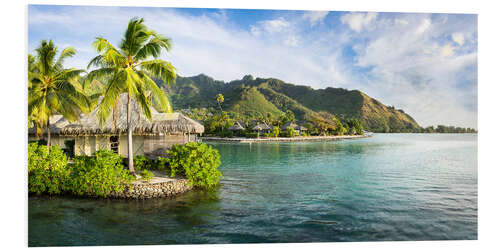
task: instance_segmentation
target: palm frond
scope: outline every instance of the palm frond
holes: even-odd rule
[[[153,59],[155,60],[143,61],[143,62],[139,64],[142,70],[144,71],[153,77],[160,79],[165,83],[169,85],[176,81],[175,80],[177,75],[176,71],[177,71],[175,67],[170,63],[160,59]]]
[[[108,84],[103,94],[103,97],[99,105],[97,115],[99,119],[100,125],[103,126],[106,120],[109,116],[113,107],[114,107],[119,96],[126,89],[125,82],[127,77],[125,70],[120,70],[115,73]]]
[[[142,60],[146,59],[151,56],[155,58],[159,57],[161,53],[161,49],[163,48],[167,51],[171,50],[172,44],[172,43],[171,39],[155,33],[154,31],[150,30],[149,32],[152,37],[143,47],[139,49],[134,58],[138,60]]]
[[[68,58],[73,57],[76,53],[76,49],[75,49],[72,47],[66,47],[61,53],[54,66],[55,67],[59,70],[62,70],[63,68],[64,60]]]
[[[35,49],[35,50],[37,54],[37,62],[39,69],[42,74],[47,75],[52,74],[54,70],[53,67],[54,63],[54,59],[57,52],[57,48],[56,48],[51,39],[48,43],[46,40],[42,40],[38,48]]]
[[[148,75],[141,71],[139,71],[138,74],[142,79],[147,90],[151,91],[152,96],[158,104],[162,110],[168,113],[172,113],[172,107],[170,102],[166,96],[163,90],[158,87],[158,86]]]
[[[119,46],[122,51],[124,51],[127,56],[131,56],[135,55],[138,51],[148,39],[150,35],[147,28],[144,24],[144,20],[141,18],[132,18],[129,22],[127,29],[123,38]]]
[[[125,57],[110,43],[106,39],[99,37],[97,37],[93,43],[92,45],[97,51],[97,52],[101,54],[101,57],[97,60],[100,60],[100,63],[104,63],[107,65],[112,65],[116,67],[123,66],[126,61]]]

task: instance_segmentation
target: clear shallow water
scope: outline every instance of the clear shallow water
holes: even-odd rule
[[[309,242],[407,240],[454,240],[477,239],[477,136],[466,134],[378,134],[371,138],[355,140],[315,142],[239,144],[211,143],[220,151],[223,164],[221,168],[225,177],[220,188],[214,191],[193,191],[175,198],[140,201],[31,197],[28,201],[28,246],[185,244],[198,243]]]

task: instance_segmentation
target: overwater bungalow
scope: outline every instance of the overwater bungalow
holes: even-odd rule
[[[113,150],[123,156],[128,156],[127,137],[127,98],[126,94],[122,94],[118,100],[116,116],[114,120],[112,113],[108,118],[103,126],[99,126],[99,121],[97,115],[97,109],[88,114],[81,114],[78,122],[71,123],[60,115],[50,117],[51,145],[58,145],[62,148],[66,148],[66,144],[70,145],[74,143],[74,155],[92,155],[96,150],[101,149]],[[197,141],[199,136],[204,132],[204,126],[180,113],[161,113],[151,108],[152,116],[152,120],[148,121],[142,112],[140,112],[137,104],[134,100],[132,103],[132,111],[133,145],[134,155],[143,155],[153,158],[166,155],[166,150],[175,144],[183,144],[189,142]],[[34,127],[29,130],[29,141],[37,140]],[[46,130],[44,136],[46,136]]]

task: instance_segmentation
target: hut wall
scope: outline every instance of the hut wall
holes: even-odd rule
[[[188,139],[188,135],[178,134],[173,135],[151,136],[144,137],[144,146],[143,151],[146,156],[154,158],[160,156],[166,156],[166,150],[170,148],[175,144],[182,144],[186,143]],[[191,134],[191,138],[195,138],[195,136]]]
[[[108,136],[96,136],[95,145],[96,150],[103,149],[109,150],[111,149],[110,144],[110,137]]]
[[[133,135],[132,139],[133,145],[132,145],[134,153],[134,155],[144,155],[144,136]],[[126,134],[119,136],[119,154],[125,157],[129,156],[128,155],[128,138]]]
[[[85,155],[85,137],[81,136],[77,136],[79,137],[75,137],[75,155]]]
[[[96,137],[94,136],[89,136],[88,139],[88,147],[89,147],[88,151],[90,154],[88,155],[92,155],[96,150]]]
[[[65,143],[64,145],[65,140],[69,140],[73,138],[70,138],[66,137],[52,134],[51,137],[51,145],[54,146],[56,145],[60,147],[61,148],[65,148]],[[47,140],[47,136],[45,135],[42,137],[37,137],[32,135],[28,135],[28,141],[36,141],[42,139]]]

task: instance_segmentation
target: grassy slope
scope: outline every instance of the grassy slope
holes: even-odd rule
[[[264,115],[267,113],[271,113],[272,116],[277,117],[283,113],[273,104],[274,103],[269,102],[263,94],[258,91],[256,87],[246,87],[244,88],[236,88],[229,92],[226,92],[226,96],[228,101],[225,105],[229,111],[230,111],[255,117],[259,115]]]
[[[363,125],[369,129],[380,132],[396,131],[398,132],[407,129],[415,129],[420,127],[415,120],[401,110],[392,109],[386,106],[358,90],[349,90],[338,88],[330,88],[314,90],[311,87],[288,84],[276,79],[269,79],[266,84],[271,88],[277,92],[282,93],[295,100],[308,108],[317,112],[324,111],[334,114],[342,118],[356,118],[361,119]]]

